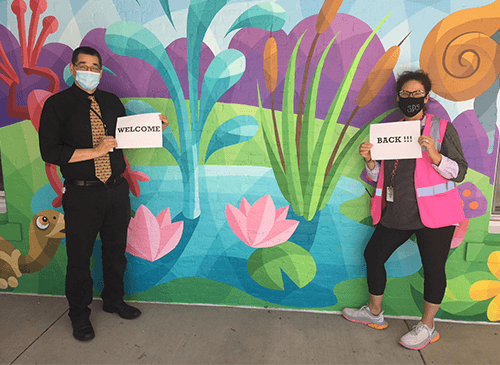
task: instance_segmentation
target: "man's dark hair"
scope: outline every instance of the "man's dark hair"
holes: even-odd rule
[[[415,71],[406,71],[400,74],[397,79],[396,87],[396,91],[398,95],[402,88],[405,83],[412,80],[415,80],[421,83],[424,87],[426,94],[427,94],[431,91],[432,85],[431,81],[427,73],[420,69]]]
[[[97,57],[99,61],[99,65],[102,69],[102,60],[100,55],[98,51],[91,47],[86,46],[82,46],[75,49],[72,56],[72,63],[76,65],[77,60],[78,62],[78,57],[80,54],[84,54]]]

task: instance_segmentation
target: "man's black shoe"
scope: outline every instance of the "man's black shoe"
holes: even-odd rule
[[[88,341],[92,340],[95,336],[95,334],[93,328],[89,319],[87,318],[82,318],[73,320],[72,319],[73,335],[77,340],[84,341]]]
[[[103,311],[110,313],[118,313],[119,316],[124,319],[134,319],[140,316],[142,312],[138,309],[129,305],[122,301],[122,302],[110,304],[103,302]]]

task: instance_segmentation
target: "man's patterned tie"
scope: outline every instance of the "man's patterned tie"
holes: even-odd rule
[[[95,99],[96,98],[92,95],[88,97],[91,101],[90,118],[92,130],[93,148],[97,147],[105,136],[105,132],[104,128],[103,123],[99,117],[101,114],[99,105]],[[110,158],[108,152],[106,154],[100,157],[94,159],[96,177],[104,183],[108,180],[111,175],[111,171]],[[98,117],[94,112],[95,110],[99,115]]]

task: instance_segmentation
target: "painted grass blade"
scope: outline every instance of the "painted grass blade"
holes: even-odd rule
[[[310,197],[310,202],[308,206],[308,212],[305,218],[311,220],[318,209],[319,200],[321,199],[321,191],[323,190],[324,178],[331,152],[330,148],[331,142],[335,134],[335,130],[338,122],[338,118],[343,107],[349,91],[351,87],[353,79],[360,61],[366,49],[377,32],[387,19],[390,14],[383,19],[373,31],[361,47],[349,68],[338,90],[330,108],[322,128],[313,154],[311,168],[308,181],[304,195]]]
[[[303,191],[305,192],[309,173],[310,166],[312,161],[312,151],[315,145],[316,113],[317,99],[320,80],[325,61],[330,49],[338,35],[338,32],[325,49],[317,66],[311,82],[305,106],[304,116],[301,136],[300,137],[301,141],[300,162],[300,167],[299,167],[302,186]],[[309,200],[307,196],[304,196],[306,207]]]
[[[169,0],[159,0],[160,4],[161,4],[164,11],[171,23],[174,28],[175,29],[176,29],[173,21],[171,12],[169,2]]]
[[[227,32],[225,36],[232,32],[232,31],[246,27],[251,27],[260,29],[277,31],[282,29],[287,19],[287,15],[283,7],[275,3],[268,2],[259,4],[252,7],[239,16]]]
[[[283,166],[281,165],[279,156],[277,148],[271,141],[273,141],[273,133],[271,128],[269,120],[266,116],[265,110],[262,105],[260,90],[258,82],[257,83],[257,89],[259,106],[260,118],[260,123],[262,127],[263,134],[266,147],[271,164],[276,180],[281,191],[285,199],[291,204],[291,201],[288,190],[287,181],[284,171]]]
[[[300,173],[298,163],[296,144],[296,132],[294,108],[295,81],[296,61],[299,48],[305,33],[305,31],[297,42],[290,58],[285,80],[283,95],[282,117],[283,149],[285,160],[285,164],[287,171],[286,177],[291,200],[290,202],[296,214],[303,215],[303,196],[302,187],[300,181]]]
[[[351,157],[352,156],[357,154],[357,149],[360,143],[369,137],[370,126],[379,123],[390,114],[397,110],[397,107],[382,114],[360,129],[348,142],[341,151],[338,158],[335,161],[324,183],[319,204],[319,210],[323,209],[331,196],[336,185],[341,176],[341,174]]]

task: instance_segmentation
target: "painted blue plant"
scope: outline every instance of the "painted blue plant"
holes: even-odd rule
[[[203,78],[200,98],[198,85],[201,49],[205,35],[215,16],[231,0],[192,0],[189,6],[187,21],[187,51],[189,90],[189,113],[178,76],[164,46],[153,33],[141,25],[131,22],[115,22],[107,29],[105,39],[107,45],[116,54],[138,58],[147,62],[157,69],[169,90],[176,112],[179,130],[179,144],[170,128],[166,129],[163,134],[163,145],[174,157],[180,168],[184,185],[183,214],[186,219],[196,219],[200,214],[198,168],[201,136],[206,122],[211,111],[221,96],[240,80],[246,68],[246,58],[240,51],[229,49],[220,52],[212,61]],[[253,116],[243,115],[231,119],[220,126],[215,132],[209,144],[208,157],[219,149],[251,139],[258,130],[258,124]],[[273,3],[262,3],[249,9],[241,15],[229,29],[233,30],[249,26],[267,30],[283,28],[286,18],[283,8]],[[173,26],[168,0],[160,0],[162,6]]]

